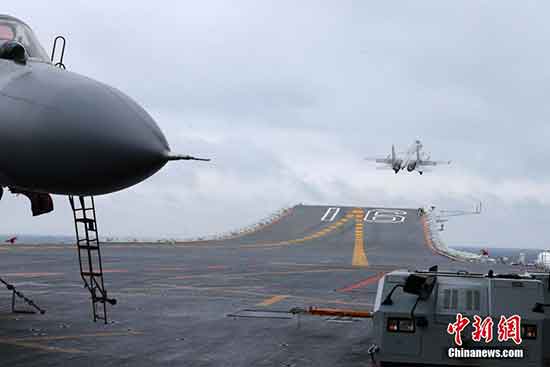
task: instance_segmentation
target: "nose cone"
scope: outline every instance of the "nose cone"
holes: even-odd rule
[[[62,194],[84,194],[95,195],[109,193],[134,185],[158,171],[167,161],[169,146],[163,134],[149,114],[136,103],[118,90],[85,77],[55,69],[47,65],[33,65],[33,71],[14,80],[1,91],[10,97],[10,127],[1,128],[11,137],[11,153],[17,155],[18,167],[11,166],[11,171],[6,174],[16,181],[39,190]],[[2,113],[6,103],[0,103]]]

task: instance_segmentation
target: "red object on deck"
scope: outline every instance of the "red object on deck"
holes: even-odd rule
[[[312,315],[325,316],[347,317],[362,318],[373,318],[373,313],[369,311],[359,310],[344,309],[322,308],[311,307],[305,312]]]

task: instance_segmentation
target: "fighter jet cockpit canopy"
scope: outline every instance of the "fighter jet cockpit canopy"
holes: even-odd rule
[[[29,58],[45,62],[50,62],[48,55],[38,41],[35,35],[29,26],[28,26],[23,22],[13,17],[0,14],[0,48],[7,42],[12,41],[16,41],[24,46]]]

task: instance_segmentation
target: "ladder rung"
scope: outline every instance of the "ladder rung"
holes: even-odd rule
[[[80,273],[84,276],[93,276],[102,277],[103,275],[102,273],[96,272],[82,272]]]
[[[96,233],[97,231],[98,230],[94,229],[87,228],[87,230],[86,228],[87,232],[91,232]],[[85,239],[81,237],[85,237],[85,233],[79,233],[79,238],[81,239]]]
[[[95,222],[95,219],[91,218],[76,218],[77,223],[78,222],[81,222],[86,223]]]
[[[117,300],[112,298],[107,298],[106,296],[102,296],[100,297],[95,297],[95,299],[93,300],[96,304],[97,302],[104,303],[108,303],[112,305],[116,305],[117,304]]]
[[[87,230],[86,228],[87,232],[91,232],[96,233],[97,231],[98,230],[94,229],[87,228]],[[84,235],[83,235],[79,237],[84,237]]]
[[[97,244],[97,238],[91,238],[87,239],[85,238],[81,238],[83,239],[78,239],[79,244],[80,242],[84,242],[87,241],[92,242],[96,242]]]
[[[87,245],[78,245],[78,249],[81,250],[99,250],[99,246]]]

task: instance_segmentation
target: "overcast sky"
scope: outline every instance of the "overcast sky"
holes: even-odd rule
[[[65,63],[69,69],[117,87],[143,105],[156,120],[176,152],[214,158],[213,163],[187,162],[172,163],[148,180],[128,190],[99,198],[100,231],[105,235],[158,236],[189,236],[214,233],[250,224],[282,207],[300,203],[365,206],[380,205],[415,207],[433,204],[445,209],[472,209],[477,199],[483,201],[485,212],[480,216],[456,218],[449,224],[444,237],[450,245],[484,245],[506,247],[550,247],[547,237],[550,220],[550,102],[550,47],[549,3],[524,1],[210,1],[68,1],[34,1],[6,2],[1,11],[27,21],[49,52],[54,35],[66,34],[68,41]],[[73,234],[73,224],[66,197],[55,197],[56,213],[32,219],[27,199],[5,195],[0,205],[1,233]],[[388,154],[392,143],[403,149],[418,137],[435,159],[453,159],[453,165],[419,176],[377,170],[362,157]]]

